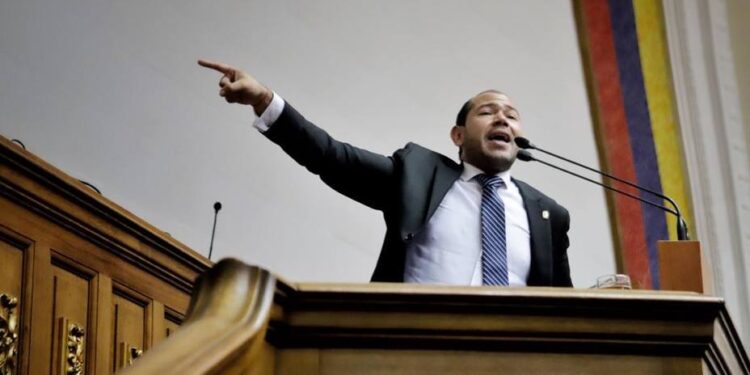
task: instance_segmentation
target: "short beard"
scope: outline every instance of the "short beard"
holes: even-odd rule
[[[483,171],[485,174],[494,175],[509,170],[516,159],[515,155],[509,159],[501,158],[503,159],[491,159],[487,158],[479,160],[463,160],[469,163]]]

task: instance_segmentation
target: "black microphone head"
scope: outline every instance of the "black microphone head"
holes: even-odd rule
[[[523,149],[527,149],[531,148],[532,149],[535,147],[527,138],[518,136],[514,138],[515,143],[521,148]]]
[[[215,202],[213,206],[214,210],[218,212],[222,208],[222,204],[219,202]]]
[[[528,162],[529,161],[533,161],[535,160],[533,156],[529,151],[522,149],[518,151],[517,156],[518,159],[524,161]]]

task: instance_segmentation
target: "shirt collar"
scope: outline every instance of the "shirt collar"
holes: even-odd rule
[[[476,176],[485,172],[476,167],[466,162],[462,162],[463,170],[460,179],[464,181],[470,181]],[[510,186],[511,180],[511,176],[509,168],[507,171],[501,172],[495,175],[501,178],[506,186]]]

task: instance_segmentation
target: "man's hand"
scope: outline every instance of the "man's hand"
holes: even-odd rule
[[[219,82],[220,89],[219,95],[225,98],[228,103],[238,103],[253,106],[256,114],[259,115],[264,112],[273,98],[273,92],[247,73],[231,66],[223,63],[204,60],[198,60],[198,65],[215,70],[223,74]]]

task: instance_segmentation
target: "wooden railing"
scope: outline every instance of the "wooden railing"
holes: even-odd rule
[[[224,259],[200,278],[193,296],[186,320],[178,331],[161,345],[157,346],[149,353],[122,372],[124,374],[151,374],[155,375],[176,374],[237,374],[256,373],[263,360],[259,354],[262,349],[274,294],[275,280],[270,273],[257,267],[248,266],[236,260]]]

